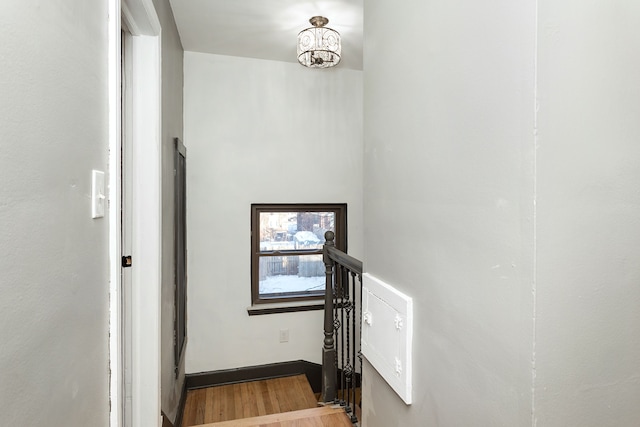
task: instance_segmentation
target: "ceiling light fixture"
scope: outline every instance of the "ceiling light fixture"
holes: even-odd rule
[[[300,64],[312,68],[327,68],[335,66],[340,62],[341,56],[341,44],[340,35],[337,31],[324,26],[330,21],[326,18],[321,16],[314,16],[308,21],[314,26],[301,31],[298,35],[297,53]]]

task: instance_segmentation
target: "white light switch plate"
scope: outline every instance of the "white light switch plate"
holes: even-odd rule
[[[412,299],[394,288],[365,272],[363,276],[363,296],[362,353],[372,365],[403,400],[407,404],[412,404],[412,354],[413,312]]]
[[[106,201],[105,190],[105,176],[104,172],[96,170],[92,170],[91,202],[92,204],[92,218],[97,218],[104,217],[105,213],[105,205]]]

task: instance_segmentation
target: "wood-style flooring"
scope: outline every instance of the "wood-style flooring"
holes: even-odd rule
[[[317,407],[317,401],[305,375],[298,375],[289,377],[226,385],[188,391],[185,404],[182,427],[262,416],[273,414],[277,414]],[[289,424],[289,425],[312,426],[315,424]],[[273,424],[273,427],[279,426],[283,427],[287,424]],[[272,427],[272,424],[255,424],[260,425]],[[246,424],[225,424],[242,426]]]
[[[327,406],[288,412],[280,414],[275,414],[262,416],[202,425],[201,427],[354,427],[341,407],[329,407]]]

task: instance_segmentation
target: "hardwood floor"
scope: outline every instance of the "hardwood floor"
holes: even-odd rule
[[[317,401],[305,375],[298,375],[289,377],[227,385],[188,391],[185,406],[182,427],[198,425],[288,412],[317,407]],[[287,424],[274,424],[273,427],[283,427]],[[290,425],[307,425],[311,426],[315,424],[288,424]]]

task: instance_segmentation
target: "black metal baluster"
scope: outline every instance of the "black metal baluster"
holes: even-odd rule
[[[340,378],[340,388],[341,392],[340,397],[340,403],[343,407],[345,404],[345,396],[344,392],[346,380],[345,375],[344,366],[345,368],[345,325],[348,325],[348,318],[345,324],[345,314],[344,310],[345,302],[348,298],[348,294],[344,291],[346,290],[344,280],[344,267],[340,265],[340,270],[337,275],[338,280],[340,280],[341,286],[341,296],[342,296],[340,308],[342,324],[341,331],[341,355]]]
[[[346,364],[343,368],[345,372],[346,382],[343,393],[346,397],[346,407],[347,413],[352,413],[351,402],[351,397],[352,377],[353,371],[351,363],[351,321],[352,307],[351,296],[349,291],[350,285],[350,272],[348,269],[343,277],[346,279],[345,288],[345,292],[347,296],[347,301],[344,308],[346,312],[346,353],[347,355]]]
[[[340,354],[336,350],[336,357],[335,362],[336,368],[336,372],[340,374],[340,364],[342,359],[344,358],[342,346],[342,336],[341,331],[343,323],[343,319],[341,319],[341,308],[340,310],[342,295],[342,285],[339,279],[339,273],[342,267],[336,263],[334,272],[335,290],[335,298],[334,311],[335,321],[334,325],[335,331],[335,339],[336,345],[340,347],[336,349],[339,350]],[[336,395],[335,402],[339,403],[341,398],[339,393],[342,387],[338,374],[338,385]]]
[[[356,326],[356,300],[357,296],[356,289],[356,276],[355,272],[351,271],[352,298],[353,318],[352,316],[353,334],[353,366],[352,375],[353,379],[352,384],[352,395],[350,400],[352,404],[353,411],[351,421],[355,423],[358,421],[356,414],[356,402],[357,374],[357,360],[356,356],[359,346],[357,343],[358,338],[356,332],[357,331]]]
[[[363,299],[362,290],[362,275],[358,274],[359,303],[359,340],[361,340],[362,334],[362,297]],[[361,341],[358,341],[358,352],[357,352],[359,363],[359,379],[360,387],[361,391],[360,396],[362,396],[362,389],[363,367],[361,345]],[[362,412],[362,400],[360,397],[358,404]]]

